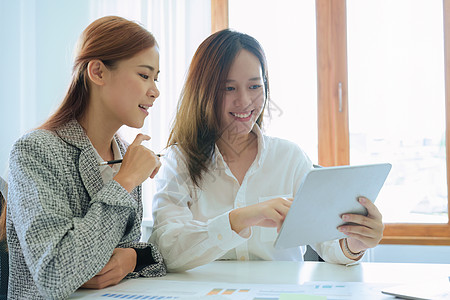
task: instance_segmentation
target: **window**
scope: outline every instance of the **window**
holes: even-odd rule
[[[447,197],[445,135],[445,92],[443,26],[443,7],[441,1],[413,0],[388,1],[384,0],[348,0],[347,5],[348,63],[348,88],[350,148],[350,163],[355,164],[371,163],[387,161],[392,163],[392,170],[377,200],[377,206],[382,211],[385,222],[432,223],[447,223]]]
[[[327,139],[322,145],[319,137],[319,161],[332,158],[335,164],[345,164],[350,162],[349,139],[348,120],[346,116],[347,104],[347,55],[342,55],[338,60],[329,60],[334,53],[347,53],[347,30],[346,1],[338,1],[316,0],[316,6],[318,18],[318,28],[324,28],[324,32],[318,30],[318,39],[332,51],[319,50],[318,61],[327,61],[332,62],[328,73],[319,73],[319,81],[325,81],[329,78],[325,95],[330,96],[321,99],[321,93],[319,89],[319,101],[328,102],[332,108],[339,102],[339,94],[342,95],[343,116],[335,117],[338,113],[337,109],[329,110],[319,110],[319,135],[331,136],[335,144],[330,143]],[[450,225],[447,217],[444,223],[435,224],[421,223],[387,223],[382,243],[405,244],[442,245],[450,245]],[[321,120],[336,119],[336,127],[344,130],[332,132],[321,126]],[[449,27],[450,23],[449,17],[450,11],[449,0],[443,2],[444,29]],[[444,45],[448,44],[450,37],[449,33],[444,31]],[[448,95],[447,100],[441,99],[446,104],[446,119],[450,117],[448,110]],[[342,93],[338,93],[336,87],[338,82],[342,82]],[[399,13],[408,13],[409,1]],[[449,80],[447,75],[446,82],[446,90],[449,91]],[[444,61],[445,69],[448,69],[449,61]],[[399,117],[405,114],[406,108],[399,113]],[[447,59],[449,50],[448,46],[443,50],[447,52]],[[448,144],[445,152],[449,153]],[[416,17],[417,22],[423,18]],[[384,126],[382,122],[376,126]],[[433,117],[429,122],[435,122]],[[448,142],[448,127],[446,139]],[[324,151],[320,152],[321,146]],[[386,69],[386,73],[391,72]],[[447,174],[449,168],[447,164]],[[353,52],[349,51],[349,55]],[[336,145],[340,147],[332,147]]]

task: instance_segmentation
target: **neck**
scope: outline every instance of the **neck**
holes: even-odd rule
[[[104,115],[101,110],[97,110],[91,107],[88,107],[85,113],[79,122],[84,129],[86,133],[94,147],[102,158],[106,160],[109,160],[113,158],[111,147],[111,142],[115,134],[121,125],[119,124],[112,124],[111,120],[108,116]]]
[[[253,150],[256,145],[257,137],[255,133],[251,132],[243,135],[225,136],[225,134],[222,135],[217,142],[217,145],[221,153],[225,160],[236,159],[242,156],[244,152]]]

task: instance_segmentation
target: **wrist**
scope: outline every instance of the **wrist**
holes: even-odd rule
[[[231,229],[237,233],[238,234],[247,227],[241,223],[239,219],[239,209],[235,209],[229,212],[229,220]]]
[[[367,248],[362,247],[361,243],[356,240],[353,238],[346,237],[345,239],[348,250],[352,253],[359,253],[365,251]]]
[[[130,257],[131,257],[130,261],[131,263],[129,267],[130,267],[128,273],[130,273],[134,271],[137,265],[137,253],[135,249],[133,248],[128,248],[130,251]]]
[[[340,240],[340,245],[343,252],[346,257],[350,259],[357,260],[359,259],[364,255],[365,251],[366,250],[362,250],[358,252],[353,252],[349,247],[347,238],[345,238]]]
[[[136,186],[129,177],[122,177],[121,174],[118,173],[113,179],[117,182],[126,190],[130,193],[135,187]]]

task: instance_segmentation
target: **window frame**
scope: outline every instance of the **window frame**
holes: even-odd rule
[[[318,150],[319,164],[326,166],[348,165],[350,161],[348,99],[347,95],[348,87],[347,50],[346,0],[316,0],[317,48],[318,104]],[[440,224],[386,223],[383,238],[380,244],[433,245],[450,245],[450,221],[447,214],[448,223]],[[448,196],[450,194],[450,61],[450,0],[443,0],[445,84],[446,149],[447,179]],[[228,27],[228,0],[211,0],[212,32]],[[450,207],[450,197],[448,197],[448,207]]]
[[[228,5],[228,0],[211,0],[211,29],[212,33],[225,29],[229,27]]]

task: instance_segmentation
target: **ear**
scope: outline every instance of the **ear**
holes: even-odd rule
[[[105,85],[105,73],[107,70],[106,66],[105,66],[101,60],[93,60],[88,63],[87,70],[88,76],[90,80],[91,81],[95,84],[101,86]]]

